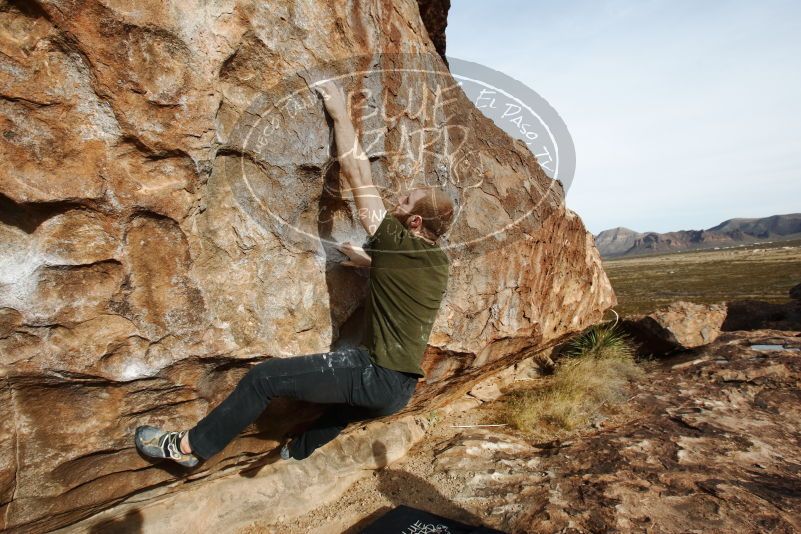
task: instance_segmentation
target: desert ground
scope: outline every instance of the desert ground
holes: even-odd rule
[[[703,304],[742,299],[754,299],[780,303],[788,300],[787,291],[794,285],[801,282],[801,240],[789,240],[770,243],[759,243],[739,247],[716,250],[693,251],[607,260],[602,262],[620,303],[616,309],[621,315],[637,313],[648,313],[658,307],[673,301],[680,300]]]

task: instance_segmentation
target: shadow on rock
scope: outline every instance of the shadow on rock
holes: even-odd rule
[[[344,305],[356,296],[359,301],[366,295],[367,281],[364,270],[343,266],[339,263],[347,257],[337,250],[333,233],[335,220],[350,220],[351,213],[348,203],[342,196],[338,162],[328,168],[324,178],[324,186],[318,203],[317,220],[317,231],[325,256],[325,276],[330,305],[329,309],[331,325],[331,347],[355,346],[359,341],[359,332],[350,332],[351,336],[344,336],[341,330],[349,318],[353,319],[353,310]],[[357,326],[361,326],[361,322],[357,320]],[[355,333],[355,338],[351,338]]]
[[[102,522],[94,525],[87,531],[91,534],[135,534],[143,532],[143,518],[142,514],[138,509],[134,509],[127,512],[123,518]]]
[[[376,463],[380,468],[375,474],[377,481],[377,490],[392,503],[391,507],[382,507],[349,528],[342,534],[356,534],[393,508],[400,505],[405,505],[422,510],[474,526],[485,526],[479,517],[458,505],[444,496],[430,483],[419,477],[400,469],[389,469],[383,468],[388,462],[385,445],[380,442],[373,442],[373,455]]]

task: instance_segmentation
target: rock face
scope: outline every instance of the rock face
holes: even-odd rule
[[[727,317],[727,308],[725,304],[704,305],[681,301],[676,301],[647,315],[630,317],[622,321],[621,326],[639,346],[637,351],[644,354],[665,354],[675,350],[692,348],[711,343],[720,334],[722,326]]]
[[[446,61],[446,37],[447,17],[450,6],[450,0],[418,0],[418,4],[421,17],[424,23],[428,34],[438,54]]]
[[[265,358],[321,352],[347,340],[366,289],[366,275],[340,266],[332,242],[364,239],[350,194],[341,193],[328,122],[310,86],[321,73],[335,77],[354,97],[351,114],[364,139],[376,182],[394,203],[401,184],[444,183],[460,209],[447,241],[452,262],[451,281],[423,363],[428,373],[407,413],[459,395],[483,376],[596,321],[616,302],[592,239],[577,216],[565,207],[562,187],[543,173],[534,156],[489,122],[455,87],[425,28],[442,28],[447,2],[290,2],[245,0],[144,2],[42,0],[0,3],[0,154],[5,164],[0,171],[0,391],[0,529],[41,531],[67,525],[126,500],[149,499],[141,491],[158,487],[159,499],[189,491],[202,501],[203,488],[273,450],[282,434],[318,414],[314,407],[275,402],[261,420],[184,484],[175,484],[177,472],[148,463],[133,449],[132,429],[144,423],[184,429],[202,417],[228,393],[250,365]],[[408,107],[436,94],[441,98],[429,114]],[[421,8],[439,18],[424,22]]]
[[[534,443],[501,430],[470,429],[442,446],[434,463],[436,470],[467,479],[454,502],[480,518],[490,518],[488,525],[511,533],[594,532],[796,532],[801,530],[801,503],[799,495],[800,414],[801,346],[795,332],[765,330],[750,332],[725,332],[714,342],[655,369],[638,386],[630,406],[619,416],[566,442]],[[750,344],[778,344],[786,349],[766,352],[751,349]]]

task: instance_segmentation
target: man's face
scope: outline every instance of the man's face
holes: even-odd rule
[[[406,225],[408,219],[417,201],[425,197],[426,193],[424,189],[412,189],[405,195],[400,197],[398,204],[393,213],[393,215]]]

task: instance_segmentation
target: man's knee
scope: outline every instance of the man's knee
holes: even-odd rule
[[[240,386],[254,390],[261,396],[269,398],[272,397],[272,392],[273,388],[271,382],[272,375],[271,370],[273,360],[266,360],[250,368],[240,381]]]

